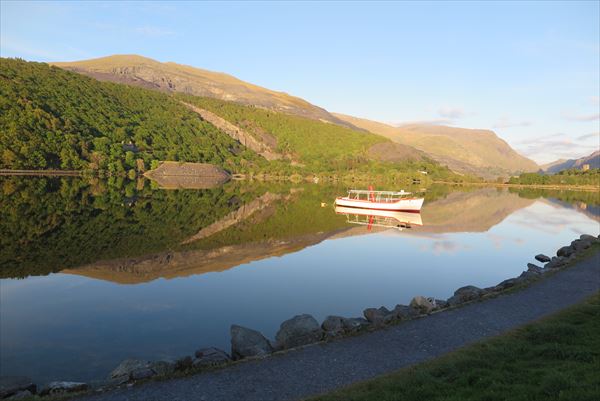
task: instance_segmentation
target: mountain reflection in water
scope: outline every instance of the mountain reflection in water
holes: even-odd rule
[[[327,315],[359,316],[365,307],[406,303],[416,294],[446,299],[457,287],[469,284],[485,287],[519,274],[536,253],[548,253],[582,233],[598,234],[598,193],[499,190],[494,188],[458,188],[439,186],[428,188],[421,215],[393,217],[406,227],[402,230],[348,223],[348,215],[337,214],[332,206],[320,207],[347,188],[317,185],[229,183],[218,188],[195,190],[159,190],[144,182],[86,181],[80,178],[58,178],[4,177],[0,179],[0,305],[0,364],[3,375],[26,375],[38,380],[88,380],[102,377],[127,356],[148,359],[182,356],[207,345],[228,349],[230,324],[235,323],[258,329],[271,338],[282,321],[300,313],[311,313],[320,321]]]

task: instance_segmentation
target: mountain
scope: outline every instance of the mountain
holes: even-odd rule
[[[123,175],[133,169],[142,172],[156,161],[169,160],[208,163],[221,166],[229,170],[237,170],[248,164],[265,165],[266,161],[255,153],[245,148],[228,135],[200,118],[177,100],[166,94],[141,88],[103,82],[42,63],[2,58],[0,66],[0,168],[17,169],[41,169],[104,170],[111,174]]]
[[[576,159],[570,159],[568,160],[562,159],[540,166],[542,171],[548,174],[552,174],[557,173],[564,170],[571,169],[581,169],[583,165],[588,164],[591,169],[600,168],[600,150],[598,150],[587,156]]]
[[[136,55],[115,55],[106,57],[81,61],[69,62],[56,62],[50,64],[69,70],[87,75],[100,80],[135,85],[168,92],[180,92],[197,96],[208,97],[260,107],[345,126],[350,126],[350,124],[332,115],[324,109],[311,104],[304,100],[284,93],[271,90],[245,82],[225,73],[214,72],[172,62],[162,63],[152,59]]]
[[[510,175],[520,172],[536,171],[538,167],[536,163],[513,150],[506,142],[498,137],[493,131],[459,128],[437,125],[413,124],[396,127],[378,122],[340,114],[334,112],[335,116],[356,126],[391,139],[398,143],[415,147],[442,164],[457,172],[477,175],[487,178]]]
[[[418,151],[396,143],[382,136],[327,122],[228,101],[179,93],[166,93],[134,86],[102,81],[46,64],[13,59],[0,59],[0,169],[50,169],[93,170],[112,175],[133,177],[156,167],[163,161],[202,163],[216,165],[234,173],[290,175],[297,173],[372,174],[410,181],[417,170],[426,169],[433,178],[459,178]]]

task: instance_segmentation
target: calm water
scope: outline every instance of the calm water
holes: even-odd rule
[[[254,328],[273,338],[280,323],[298,313],[310,313],[320,321],[329,314],[360,316],[364,308],[407,304],[414,295],[448,298],[456,288],[469,284],[486,287],[519,274],[538,252],[550,254],[582,233],[599,234],[598,193],[511,192],[489,188],[457,191],[446,187],[429,188],[420,218],[422,225],[400,230],[351,224],[352,217],[335,214],[330,202],[345,189],[312,185],[272,186],[231,184],[212,190],[163,190],[151,188],[148,183],[86,182],[76,179],[2,178],[0,213],[0,302],[0,375],[26,375],[41,383],[52,379],[91,380],[105,377],[121,360],[129,357],[151,359],[189,355],[202,346],[216,346],[229,350],[229,326],[234,323]]]

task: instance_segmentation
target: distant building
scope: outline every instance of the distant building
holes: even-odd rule
[[[590,165],[588,164],[583,164],[582,167],[582,171],[588,171],[590,169]]]

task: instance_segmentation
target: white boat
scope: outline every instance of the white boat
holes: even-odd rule
[[[337,197],[335,201],[336,206],[378,210],[384,211],[419,212],[424,202],[424,198],[413,197],[411,192],[399,191],[378,191],[370,190],[349,190],[347,197]]]
[[[352,224],[365,225],[369,228],[373,227],[394,228],[400,230],[414,226],[421,226],[423,225],[420,213],[407,212],[387,211],[349,207],[336,206],[335,209],[336,214],[342,214],[347,216],[347,222]]]

